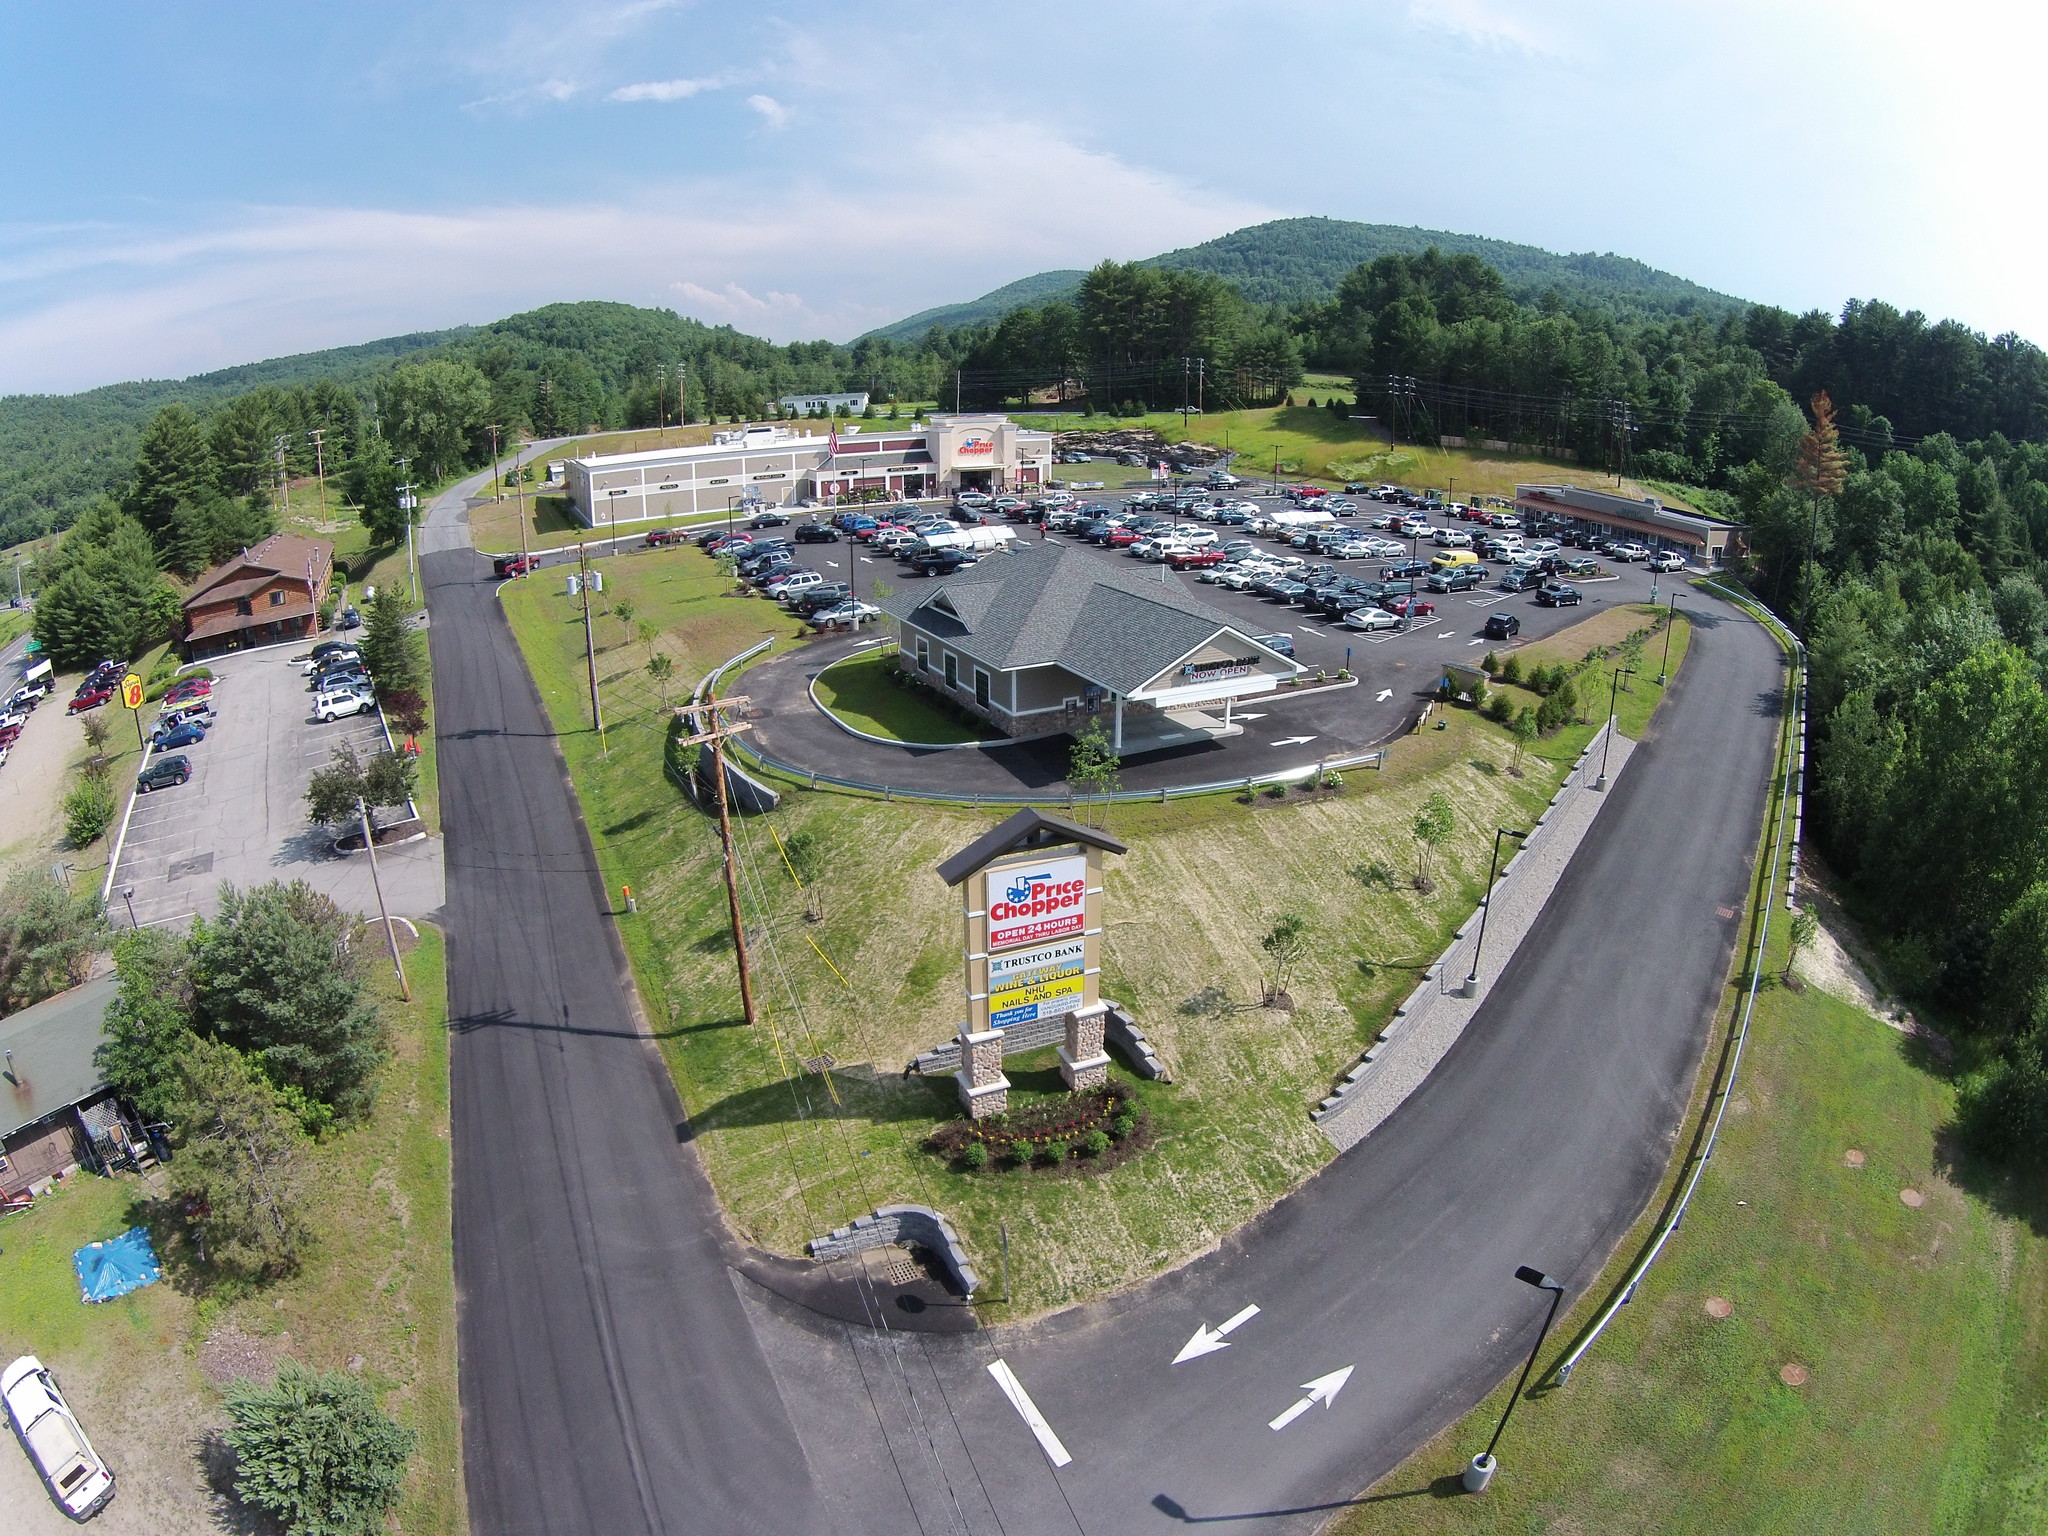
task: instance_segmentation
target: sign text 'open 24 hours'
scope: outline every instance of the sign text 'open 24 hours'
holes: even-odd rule
[[[989,964],[989,1027],[999,1029],[1065,1014],[1085,1004],[1085,941],[1077,938],[991,957]]]
[[[985,872],[990,954],[1048,940],[1081,936],[1085,926],[1086,859],[1081,856],[1055,858],[1039,864],[1022,864]]]

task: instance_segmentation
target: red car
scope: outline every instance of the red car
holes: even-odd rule
[[[179,705],[210,698],[213,683],[206,679],[193,679],[179,684],[167,691],[162,700],[165,710]]]
[[[645,547],[654,548],[679,542],[682,537],[682,531],[675,529],[660,529],[649,532],[645,540]]]
[[[1404,618],[1432,616],[1438,611],[1432,602],[1410,596],[1390,598],[1381,605],[1388,611]]]
[[[532,555],[508,555],[494,558],[493,563],[494,575],[498,577],[508,577],[522,575],[536,568],[537,560]]]
[[[114,696],[113,688],[98,685],[81,692],[68,704],[67,713],[74,715],[101,706]]]
[[[1177,570],[1208,568],[1217,567],[1227,563],[1227,558],[1220,549],[1203,549],[1194,551],[1174,553],[1168,557],[1168,564]]]
[[[1129,527],[1118,527],[1109,534],[1105,541],[1108,548],[1125,548],[1138,542],[1144,535]]]

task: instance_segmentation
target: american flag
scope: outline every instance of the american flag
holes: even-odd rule
[[[828,440],[828,453],[835,457],[839,451],[839,436],[835,424],[830,430]]]

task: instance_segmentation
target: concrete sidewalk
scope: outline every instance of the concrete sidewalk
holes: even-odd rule
[[[1436,962],[1341,1088],[1314,1113],[1320,1129],[1341,1153],[1371,1134],[1429,1076],[1488,997],[1537,919],[1631,757],[1636,743],[1616,732],[1607,761],[1609,790],[1596,791],[1606,730],[1588,745],[1524,846],[1498,878],[1491,896],[1477,998],[1465,999],[1457,991],[1471,971],[1481,918],[1476,911]]]

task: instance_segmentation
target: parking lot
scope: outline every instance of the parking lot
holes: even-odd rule
[[[1687,572],[1653,573],[1643,565],[1600,560],[1600,575],[1571,579],[1583,596],[1577,607],[1541,607],[1532,592],[1499,591],[1497,563],[1479,589],[1425,595],[1436,607],[1395,629],[1361,633],[1339,620],[1217,585],[1072,536],[1045,533],[1035,524],[1013,524],[1018,542],[1054,539],[1171,585],[1220,612],[1252,635],[1286,634],[1304,668],[1334,675],[1347,666],[1358,679],[1357,687],[1265,696],[1236,714],[1246,733],[1188,749],[1126,759],[1122,776],[1127,788],[1143,788],[1267,773],[1382,744],[1409,729],[1449,663],[1474,667],[1484,656],[1551,635],[1617,604],[1667,599]],[[756,726],[763,747],[791,763],[878,782],[915,782],[956,790],[1038,788],[1063,779],[1067,753],[1059,743],[1033,743],[972,754],[925,754],[910,767],[892,766],[898,750],[852,742],[816,715],[801,684],[820,665],[852,649],[851,641],[815,648],[750,673],[750,690],[770,715]],[[878,580],[900,590],[922,581],[897,560],[857,542],[794,545],[794,560],[869,598]],[[1488,640],[1483,627],[1494,613],[1511,614],[1522,626],[1514,642]],[[1348,576],[1377,578],[1381,561],[1351,560],[1337,566]],[[1258,549],[1282,552],[1284,544],[1254,535]],[[1387,509],[1367,501],[1356,523]],[[1426,538],[1414,550],[1425,561],[1435,552]],[[1090,503],[1120,505],[1124,497],[1096,495]],[[1217,530],[1221,539],[1244,537],[1240,529]]]
[[[376,712],[318,724],[312,722],[312,697],[292,651],[281,648],[237,655],[213,663],[215,724],[204,741],[179,749],[193,767],[189,781],[137,796],[121,848],[108,908],[118,924],[132,915],[140,925],[173,922],[215,910],[222,881],[244,888],[268,881],[302,879],[347,909],[373,916],[377,905],[366,858],[334,854],[328,831],[307,821],[305,795],[312,773],[348,742],[365,758],[385,749],[386,739]],[[416,918],[440,908],[443,886],[439,838],[378,850],[383,888],[392,913]]]

